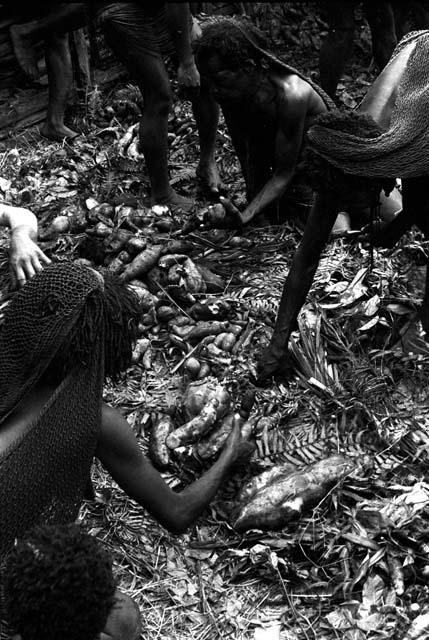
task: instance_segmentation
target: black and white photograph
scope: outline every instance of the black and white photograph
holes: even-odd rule
[[[429,160],[429,0],[296,0],[281,2],[73,2],[19,0],[0,2],[0,640],[429,640]]]

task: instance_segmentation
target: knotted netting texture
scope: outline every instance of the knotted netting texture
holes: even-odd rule
[[[429,174],[429,30],[413,32],[405,36],[397,46],[383,73],[389,73],[389,66],[394,64],[395,58],[409,45],[415,44],[401,78],[388,129],[376,137],[365,138],[315,124],[306,135],[311,149],[343,172],[364,177],[385,178],[410,178]]]
[[[17,538],[23,537],[33,527],[40,524],[64,524],[73,522],[76,518],[86,490],[100,429],[102,388],[104,379],[104,334],[96,324],[92,351],[86,363],[73,368],[55,391],[26,432],[0,454],[0,509],[2,520],[0,531],[0,575],[5,557]],[[46,268],[17,293],[8,308],[0,337],[0,426],[28,392],[35,386],[58,351],[80,316],[86,301],[93,292],[100,291],[102,301],[102,282],[92,270],[69,263],[57,263]],[[9,637],[7,625],[0,621],[0,637]],[[0,618],[4,617],[2,591],[0,580]]]
[[[32,279],[15,295],[6,312],[3,327],[0,334],[0,424],[17,405],[42,375],[73,327],[89,295],[94,291],[101,290],[102,285],[96,274],[91,270],[82,266],[64,262],[50,265]]]

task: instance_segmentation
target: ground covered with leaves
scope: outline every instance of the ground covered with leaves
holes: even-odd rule
[[[429,353],[420,334],[416,313],[423,291],[428,245],[413,231],[393,250],[374,251],[373,263],[366,243],[342,239],[332,240],[327,247],[289,349],[295,367],[291,379],[257,390],[253,413],[257,448],[249,463],[239,467],[195,526],[184,536],[171,536],[118,489],[98,464],[94,467],[95,502],[86,503],[81,515],[91,531],[112,550],[119,586],[136,599],[142,612],[143,638],[174,640],[229,638],[247,640],[331,638],[427,638],[429,496],[428,463],[429,444],[428,385]],[[139,251],[161,247],[149,272],[132,280],[147,308],[141,323],[140,351],[135,353],[133,365],[119,385],[106,385],[105,399],[125,414],[146,453],[152,427],[160,413],[177,417],[185,387],[194,378],[205,374],[220,382],[237,402],[253,385],[258,355],[270,337],[281,292],[310,202],[290,196],[290,218],[279,225],[235,231],[204,228],[198,224],[209,204],[196,187],[195,173],[199,148],[189,104],[176,101],[170,120],[170,165],[173,185],[182,193],[196,197],[197,224],[185,226],[190,220],[179,212],[153,211],[147,204],[148,177],[134,137],[141,105],[137,91],[126,83],[108,94],[94,90],[73,114],[84,135],[71,146],[46,143],[33,131],[7,142],[0,156],[0,190],[3,200],[31,208],[38,215],[43,248],[54,260],[79,259],[121,274],[132,264],[135,238]],[[354,469],[311,508],[279,530],[236,531],[233,526],[238,493],[249,478],[276,465],[288,463],[299,469],[338,453],[353,461]],[[304,14],[285,3],[288,22],[272,19],[270,35],[293,63],[317,79],[317,50],[325,25],[312,13]],[[338,91],[343,103],[354,107],[372,79],[366,30],[357,47],[354,65]],[[229,349],[211,339],[188,340],[189,331],[200,323],[193,304],[219,309],[223,332],[235,334]],[[237,204],[244,203],[243,184],[227,131],[220,126],[217,155],[223,178]],[[178,489],[198,477],[207,465],[188,451],[162,471],[171,486]],[[10,297],[4,277],[0,305],[1,314]],[[7,237],[4,233],[2,261],[6,264]],[[199,370],[189,366],[190,358],[198,362]]]

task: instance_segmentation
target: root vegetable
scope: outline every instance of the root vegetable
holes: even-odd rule
[[[152,425],[149,441],[149,454],[156,467],[163,468],[169,467],[170,459],[170,451],[166,444],[166,440],[169,435],[174,429],[174,424],[171,417],[168,415],[161,415]]]
[[[183,315],[178,315],[171,324],[170,328],[174,327],[172,326],[174,325],[178,327],[182,327],[191,325],[195,324],[193,320],[187,316]]]
[[[100,238],[105,238],[111,235],[112,231],[112,228],[102,222],[98,222],[94,228],[92,230],[92,234],[97,237]]]
[[[200,380],[204,380],[207,376],[209,376],[211,372],[210,365],[206,362],[201,363],[201,367],[197,377],[199,381]]]
[[[213,343],[216,347],[221,348],[221,346],[225,337],[226,335],[227,337],[227,332],[222,332],[216,336],[214,341]]]
[[[222,300],[213,299],[202,302],[198,302],[193,305],[192,306],[189,311],[190,315],[197,320],[222,320],[226,318],[231,309],[230,305]]]
[[[162,245],[152,245],[137,255],[124,271],[123,278],[126,281],[133,279],[146,273],[157,264],[162,252]]]
[[[185,285],[188,292],[195,293],[204,293],[207,287],[202,275],[194,263],[188,257],[183,264],[183,276],[185,279]]]
[[[144,238],[133,236],[128,241],[126,245],[126,250],[133,256],[142,251],[146,248],[147,244],[146,240]]]
[[[158,300],[155,296],[154,296],[144,287],[129,283],[131,284],[128,285],[137,296],[141,305],[143,313],[147,313],[151,309],[152,309]]]
[[[183,263],[187,258],[187,256],[183,254],[168,254],[161,257],[158,263],[159,268],[169,269],[175,265]]]
[[[219,419],[223,418],[228,412],[230,407],[231,399],[229,392],[223,386],[219,384],[215,378],[209,380],[190,383],[187,387],[185,391],[182,404],[186,419],[189,420],[198,415],[203,408],[212,397],[216,396],[219,401],[218,416]]]
[[[125,266],[120,257],[116,256],[108,265],[107,270],[111,273],[117,275],[119,275],[123,270]]]
[[[194,245],[190,242],[185,240],[179,239],[173,239],[168,241],[164,248],[164,254],[187,254],[194,249]]]
[[[174,227],[174,223],[172,219],[170,218],[161,218],[157,220],[156,219],[155,224],[156,228],[161,232],[167,232],[172,231]]]
[[[225,354],[224,354],[223,350],[218,347],[213,343],[207,345],[206,346],[204,350],[204,355],[205,355],[212,358],[223,358]]]
[[[197,377],[199,373],[201,368],[201,364],[199,360],[197,358],[191,357],[185,362],[184,368],[186,373],[193,379]]]
[[[246,530],[252,528],[260,528],[265,529],[276,528],[301,515],[304,510],[308,509],[323,498],[335,482],[339,481],[356,468],[355,464],[349,459],[338,455],[318,462],[303,469],[277,479],[257,491],[240,509],[234,525],[237,530]]]
[[[222,448],[232,429],[236,424],[240,425],[243,439],[249,439],[253,431],[252,424],[254,423],[247,422],[255,400],[255,393],[249,390],[244,396],[239,411],[232,412],[225,417],[220,425],[210,434],[199,442],[197,446],[197,453],[200,458],[204,460],[214,457]]]
[[[243,329],[243,327],[239,325],[234,324],[230,324],[228,328],[228,333],[232,333],[236,338],[239,336]]]
[[[179,264],[175,264],[169,269],[168,276],[168,280],[169,284],[173,285],[177,285],[181,282],[182,276],[182,266]]]
[[[116,229],[105,241],[104,245],[107,252],[112,253],[116,253],[122,250],[126,245],[132,236],[132,234],[130,231],[123,229]]]
[[[233,351],[232,350],[236,342],[236,339],[233,333],[226,333],[226,334],[223,339],[221,345],[221,349],[227,352]]]
[[[219,321],[208,321],[206,322],[198,322],[189,332],[187,339],[191,344],[196,344],[205,337],[211,335],[217,335],[223,332],[227,329],[229,324],[227,321],[223,322]]]
[[[214,394],[202,409],[199,414],[183,425],[174,431],[168,436],[166,441],[167,445],[170,449],[175,449],[178,447],[195,442],[198,438],[207,433],[216,421],[218,416],[219,400]]]
[[[156,310],[158,321],[164,323],[165,323],[169,321],[174,318],[177,314],[177,310],[169,306],[161,306]]]
[[[117,257],[121,260],[124,265],[130,262],[131,258],[130,254],[125,250],[122,250],[118,255]]]
[[[240,503],[248,502],[255,494],[263,488],[274,483],[279,480],[295,472],[297,469],[295,465],[288,463],[274,466],[249,480],[245,484],[241,489],[238,498]]]
[[[138,362],[149,347],[150,343],[149,339],[145,338],[139,338],[141,339],[137,340],[136,344],[133,350],[132,357],[132,363],[134,364]]]

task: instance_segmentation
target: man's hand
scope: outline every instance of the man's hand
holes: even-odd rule
[[[192,99],[198,94],[200,86],[200,75],[193,59],[189,62],[179,64],[178,71],[178,79],[179,93],[186,99]]]
[[[255,445],[251,434],[244,438],[240,421],[236,421],[226,441],[224,451],[230,453],[232,463],[245,460],[247,458],[252,454],[255,449]]]
[[[51,260],[46,256],[32,239],[29,230],[25,227],[17,227],[11,232],[10,251],[10,268],[12,277],[15,283],[18,287],[22,287],[26,281],[42,270],[44,266],[50,264]]]

